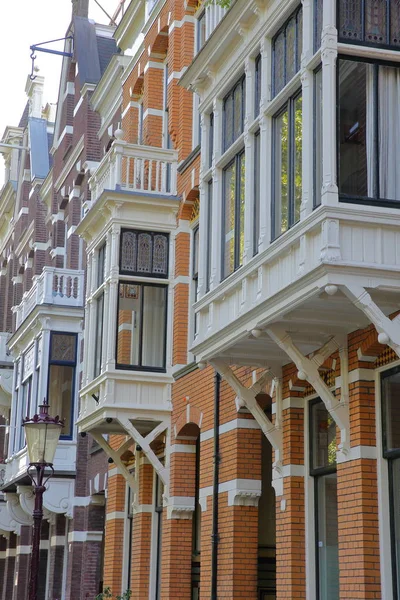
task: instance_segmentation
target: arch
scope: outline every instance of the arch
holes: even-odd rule
[[[198,407],[188,404],[185,410],[181,413],[176,422],[174,426],[174,432],[175,438],[179,439],[181,437],[190,437],[197,438],[201,429],[202,422],[203,418],[203,413]]]

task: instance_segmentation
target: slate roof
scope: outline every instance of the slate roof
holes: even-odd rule
[[[95,23],[83,17],[74,16],[74,53],[78,64],[79,74],[79,81],[81,88],[86,83],[97,84],[105,70],[113,54],[117,52],[115,40],[111,38],[102,37],[96,34]]]
[[[26,103],[28,104],[26,104],[22,115],[20,121],[17,127],[24,128],[26,127],[28,123],[29,107],[29,102]]]

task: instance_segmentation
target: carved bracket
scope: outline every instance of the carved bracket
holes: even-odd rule
[[[257,402],[256,397],[271,376],[268,372],[264,372],[259,379],[251,388],[247,388],[238,378],[228,364],[223,361],[218,359],[209,362],[230,385],[244,405],[251,413],[275,451],[276,455],[276,459],[275,463],[281,462],[283,448],[282,441],[282,433],[279,428],[280,420],[278,417],[277,423],[273,424],[264,412]],[[277,397],[277,405],[280,404]],[[280,409],[279,406],[277,416]]]

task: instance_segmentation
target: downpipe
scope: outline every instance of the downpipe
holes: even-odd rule
[[[212,530],[211,541],[212,545],[211,568],[211,600],[217,600],[218,595],[217,591],[218,577],[218,556],[219,534],[218,511],[219,474],[220,454],[220,442],[219,438],[220,418],[220,397],[221,375],[215,371],[214,392],[214,462],[213,485],[213,501]]]

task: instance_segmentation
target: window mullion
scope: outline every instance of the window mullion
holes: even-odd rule
[[[294,155],[295,151],[294,134],[294,115],[295,113],[294,108],[295,98],[290,98],[288,105],[288,225],[290,229],[294,222],[295,204],[294,181],[294,167],[295,159]]]
[[[139,347],[139,351],[138,362],[139,366],[143,366],[143,320],[144,298],[144,292],[145,286],[141,284],[140,288],[141,292],[140,303],[140,326]]]
[[[374,97],[374,153],[374,198],[379,199],[380,197],[380,179],[379,156],[379,67],[376,63],[373,68],[374,68],[374,79],[373,83]]]

